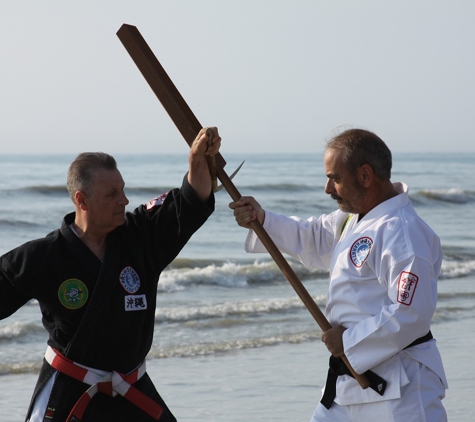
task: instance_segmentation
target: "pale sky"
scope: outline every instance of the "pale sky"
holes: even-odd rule
[[[88,151],[155,153],[185,152],[188,147],[115,34],[124,22],[137,27],[199,120],[204,125],[217,125],[223,138],[222,153],[283,152],[322,152],[325,140],[340,126],[361,127],[374,131],[395,151],[475,151],[474,129],[475,73],[475,2],[471,0],[235,0],[54,0],[0,0],[0,125],[1,153],[73,153]]]

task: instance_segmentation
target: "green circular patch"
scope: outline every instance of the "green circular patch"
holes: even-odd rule
[[[69,309],[76,309],[80,308],[87,302],[88,296],[88,290],[85,284],[81,281],[77,279],[68,279],[63,282],[60,287],[58,291],[58,296],[60,301],[62,305]]]

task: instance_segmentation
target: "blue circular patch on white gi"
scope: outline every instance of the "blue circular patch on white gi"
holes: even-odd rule
[[[128,266],[121,271],[119,278],[121,284],[126,291],[131,294],[136,293],[139,289],[141,284],[140,279],[136,271],[132,267]]]
[[[351,248],[350,252],[350,256],[353,263],[357,268],[361,267],[367,258],[371,250],[373,243],[372,239],[368,237],[363,237],[354,242]]]

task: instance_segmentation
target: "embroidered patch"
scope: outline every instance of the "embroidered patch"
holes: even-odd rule
[[[357,268],[361,267],[367,258],[371,250],[373,243],[372,239],[368,237],[363,237],[355,241],[350,250],[350,256],[353,263]]]
[[[146,297],[143,293],[142,295],[131,295],[125,296],[125,311],[131,311],[146,310],[147,308],[147,302]]]
[[[399,275],[398,286],[398,292],[397,301],[402,304],[409,306],[412,302],[418,282],[419,277],[416,275],[409,272],[404,271]]]
[[[82,307],[86,302],[88,298],[88,290],[85,284],[81,281],[77,279],[66,279],[61,285],[58,291],[58,296],[60,301],[62,305],[68,309],[77,309]]]
[[[50,407],[47,407],[44,417],[46,419],[52,419],[54,417],[55,409]]]
[[[165,193],[153,199],[146,204],[146,209],[149,210],[157,206],[161,206],[163,203],[168,194],[168,192]]]
[[[137,292],[141,285],[139,276],[135,270],[132,267],[128,266],[121,271],[119,278],[121,284],[125,291],[132,294]]]

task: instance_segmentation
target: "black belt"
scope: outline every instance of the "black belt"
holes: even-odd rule
[[[413,342],[404,348],[405,349],[416,345],[421,344],[430,340],[433,339],[433,336],[430,330],[426,335],[417,339]]]
[[[352,373],[349,370],[341,358],[336,358],[331,355],[329,362],[329,369],[328,373],[323,398],[322,396],[321,403],[328,409],[330,409],[336,395],[336,384],[338,376],[343,375],[349,375],[354,378]],[[387,386],[387,382],[376,374],[370,370],[367,370],[364,374],[368,379],[370,383],[370,388],[380,395],[383,395]],[[417,339],[409,345],[405,347],[405,349],[423,343],[432,339],[433,337],[430,331],[425,335]]]

